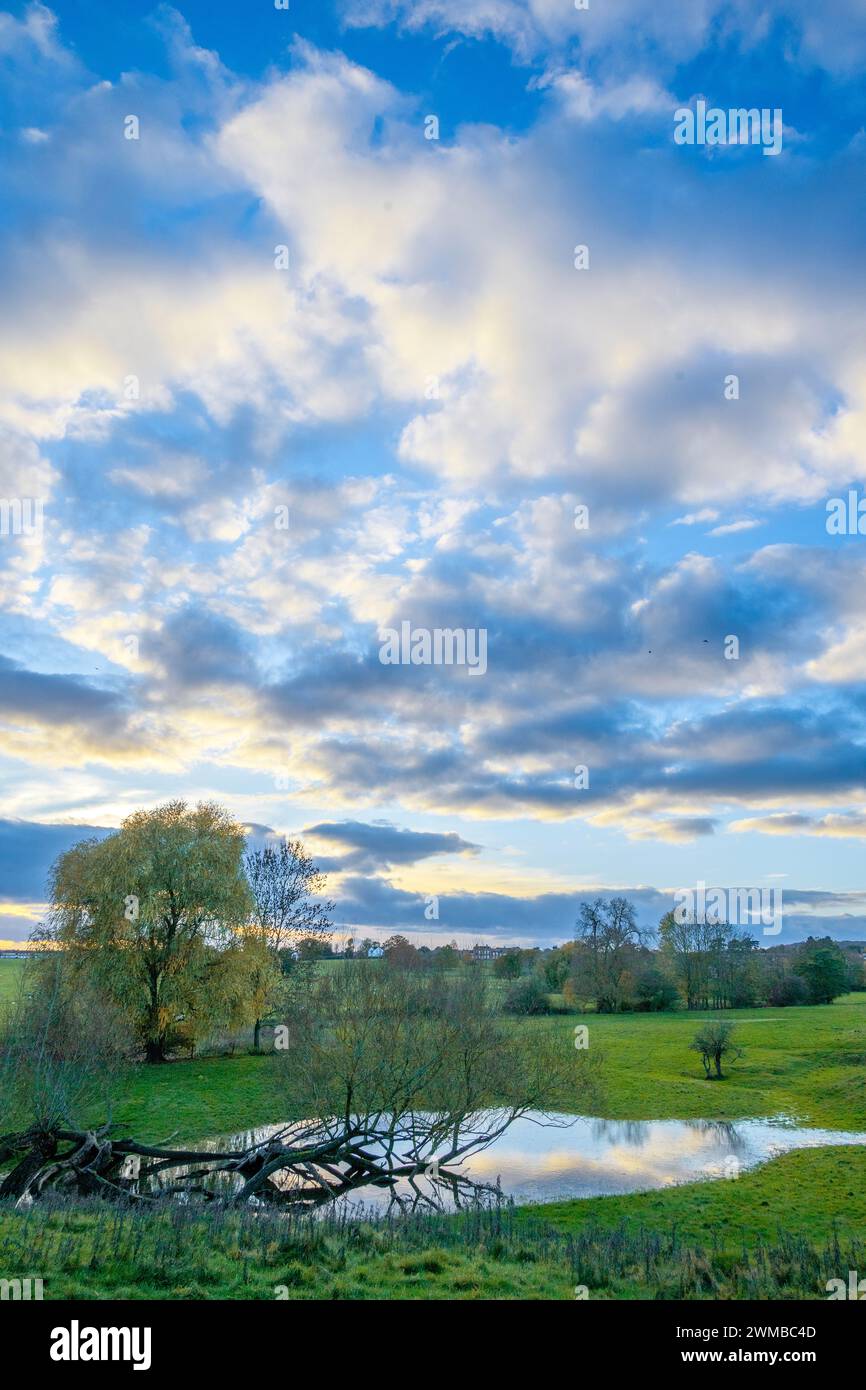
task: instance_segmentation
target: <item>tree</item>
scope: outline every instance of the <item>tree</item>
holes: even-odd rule
[[[383,955],[389,965],[403,969],[415,969],[421,964],[419,953],[405,936],[397,934],[387,939],[383,944]]]
[[[680,986],[688,1009],[700,1008],[702,999],[706,995],[704,966],[698,947],[698,928],[694,920],[679,922],[672,910],[662,917],[659,927],[660,952],[667,969]]]
[[[293,947],[303,938],[313,938],[326,945],[332,929],[330,918],[335,903],[320,900],[326,880],[299,839],[281,841],[278,846],[270,846],[247,854],[243,862],[254,900],[253,919],[265,935],[269,948],[275,952]]]
[[[544,952],[542,959],[542,967],[548,990],[553,993],[561,992],[570,972],[572,947],[560,947]]]
[[[701,1053],[706,1079],[724,1079],[722,1069],[722,1059],[727,1056],[732,1060],[740,1058],[743,1054],[741,1049],[732,1042],[733,1024],[725,1021],[710,1021],[701,1026],[689,1048]]]
[[[329,936],[333,928],[329,916],[335,904],[318,898],[325,886],[325,877],[318,869],[298,838],[248,853],[243,861],[252,896],[253,908],[247,935],[259,946],[255,957],[259,965],[253,976],[256,986],[256,1013],[254,1025],[254,1051],[259,1052],[262,1020],[280,997],[285,975],[279,968],[282,951],[306,961],[330,953]]]
[[[328,1147],[330,1190],[344,1190],[360,1180],[391,1180],[398,1175],[418,1179],[436,1162],[438,1175],[432,1181],[459,1185],[463,1180],[448,1167],[492,1142],[520,1115],[540,1110],[551,1123],[556,1106],[594,1103],[594,1067],[586,1053],[577,1054],[552,1035],[526,1034],[521,1025],[502,1021],[482,969],[468,969],[455,978],[435,972],[404,971],[384,958],[381,970],[362,962],[348,962],[345,969],[318,977],[313,993],[300,1001],[289,1028],[289,1046],[280,1055],[284,1111],[312,1117],[303,1133],[292,1135],[293,1146],[305,1137]],[[268,1171],[253,1173],[246,1194],[266,1194]]]
[[[522,973],[522,963],[521,952],[516,949],[507,951],[502,955],[497,957],[494,962],[494,973],[497,978],[516,980]]]
[[[585,993],[595,1000],[597,1012],[614,1012],[623,1006],[626,996],[629,973],[635,961],[635,949],[641,942],[641,933],[637,926],[635,908],[625,897],[615,896],[608,900],[598,898],[593,904],[581,903],[576,935],[584,950],[575,952],[573,970],[577,977],[574,991],[577,996]]]
[[[77,978],[87,980],[119,1009],[144,1048],[147,1062],[163,1062],[174,1025],[182,1018],[210,1026],[225,998],[241,994],[226,979],[229,968],[239,965],[240,951],[224,954],[250,916],[250,893],[242,871],[244,831],[219,805],[204,802],[192,810],[183,801],[176,801],[128,816],[120,830],[101,840],[83,840],[59,857],[51,873],[51,928]]]
[[[435,967],[443,972],[455,970],[459,964],[459,956],[453,945],[448,944],[435,948],[433,954]]]
[[[835,943],[829,942],[825,945],[812,945],[810,941],[794,966],[795,973],[805,981],[809,992],[809,1002],[815,1004],[830,1003],[846,990],[848,982],[848,969],[844,954]]]

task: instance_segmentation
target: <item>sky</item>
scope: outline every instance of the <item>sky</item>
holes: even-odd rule
[[[549,944],[570,939],[581,900],[621,891],[652,927],[680,890],[704,884],[782,892],[782,941],[818,934],[866,940],[866,565],[857,504],[866,497],[866,91],[866,17],[861,0],[665,0],[588,0],[290,0],[289,5],[13,4],[0,19],[0,939],[24,940],[44,914],[48,867],[65,847],[171,798],[219,800],[249,827],[252,843],[300,834],[327,872],[339,931],[437,941]],[[460,632],[483,661],[383,660],[385,642],[408,633]],[[779,147],[741,138],[731,110],[762,111]],[[682,112],[716,111],[715,138],[681,143]]]

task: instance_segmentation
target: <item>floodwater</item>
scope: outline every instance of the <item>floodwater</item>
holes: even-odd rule
[[[866,1134],[802,1127],[784,1117],[726,1122],[702,1120],[619,1121],[588,1117],[534,1115],[520,1118],[488,1148],[467,1158],[456,1171],[473,1183],[498,1186],[504,1198],[520,1203],[534,1203],[654,1190],[692,1181],[732,1178],[780,1154],[796,1149],[866,1143]],[[412,1190],[407,1180],[401,1180],[392,1188],[363,1185],[341,1200],[361,1205],[372,1213],[387,1209],[395,1194],[410,1197]],[[286,1127],[275,1125],[231,1137],[229,1145],[240,1149],[286,1131]],[[446,1210],[454,1205],[454,1194],[440,1184],[436,1193]],[[433,1191],[427,1178],[419,1178],[416,1185],[428,1195]],[[227,1141],[221,1140],[205,1147],[225,1147]]]

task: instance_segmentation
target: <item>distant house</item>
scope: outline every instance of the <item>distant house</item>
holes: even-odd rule
[[[381,946],[375,946],[368,949],[368,958],[375,959],[383,957],[383,951]]]
[[[498,949],[488,945],[476,944],[472,949],[472,959],[478,962],[494,960],[500,953]]]

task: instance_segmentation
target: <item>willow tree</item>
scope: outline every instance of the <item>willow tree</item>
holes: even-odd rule
[[[250,918],[250,892],[243,872],[244,830],[218,805],[204,802],[193,809],[180,800],[127,817],[120,830],[101,840],[84,840],[59,857],[51,874],[52,926],[70,969],[94,982],[121,1011],[151,1062],[163,1062],[171,1035],[179,1021],[216,1022],[227,998],[236,1013],[246,977],[236,931]],[[237,991],[227,977],[237,964]]]

